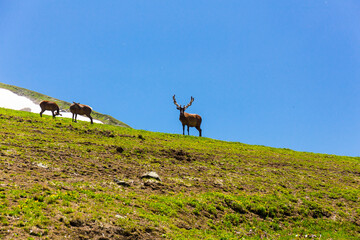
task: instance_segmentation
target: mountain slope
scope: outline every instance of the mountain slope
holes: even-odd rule
[[[99,124],[92,125],[86,122],[72,123],[71,119],[59,118],[53,120],[49,115],[42,118],[37,114],[0,108],[0,239],[200,239],[306,239],[360,239],[360,158],[298,152],[290,150],[248,145],[240,143],[219,141],[207,138],[150,132]],[[148,171],[156,171],[161,180],[141,178]]]
[[[15,93],[20,96],[24,96],[28,98],[37,104],[41,102],[43,100],[47,100],[54,101],[59,105],[60,109],[62,109],[66,111],[69,111],[69,107],[71,103],[57,99],[51,97],[40,93],[23,88],[2,83],[0,83],[0,88],[8,89],[9,90]],[[106,124],[124,127],[131,127],[126,124],[112,117],[112,116],[99,113],[100,112],[93,111],[92,114],[95,119],[97,119]]]

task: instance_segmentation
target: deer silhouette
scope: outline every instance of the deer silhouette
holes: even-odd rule
[[[197,114],[193,114],[187,113],[185,111],[187,108],[191,106],[194,99],[192,96],[189,104],[182,106],[177,103],[174,94],[173,99],[174,103],[176,106],[179,111],[180,109],[180,115],[179,120],[181,121],[183,128],[183,135],[185,135],[185,125],[187,126],[188,136],[189,134],[189,127],[194,127],[199,131],[199,135],[201,138],[202,134],[202,131],[200,127],[202,120],[201,116]]]
[[[70,107],[70,111],[72,114],[72,120],[73,122],[77,122],[77,116],[78,114],[83,115],[85,115],[90,118],[91,122],[92,125],[93,123],[93,119],[90,114],[91,114],[92,110],[92,108],[90,106],[74,102],[73,103]]]
[[[60,112],[59,114],[59,109],[58,105],[54,102],[49,101],[45,100],[41,102],[40,101],[40,106],[41,110],[40,115],[42,118],[42,113],[47,110],[51,111],[53,116],[54,119],[55,117],[55,116],[59,115],[61,116]]]

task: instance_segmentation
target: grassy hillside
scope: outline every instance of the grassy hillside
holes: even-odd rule
[[[60,100],[40,93],[23,88],[2,83],[0,83],[0,88],[7,89],[21,96],[24,96],[28,98],[37,104],[41,102],[43,100],[47,100],[56,102],[62,110],[69,112],[69,107],[71,103]],[[129,127],[128,125],[116,119],[109,115],[99,113],[99,112],[94,111],[93,110],[92,115],[94,118],[99,120],[106,124],[108,124],[123,127]]]
[[[99,124],[90,124],[86,122],[71,123],[71,119],[52,119],[49,115],[42,118],[37,114],[0,109],[0,239],[7,239],[243,239],[360,239],[360,158],[308,153],[239,143],[219,141],[207,138],[150,132]],[[155,171],[162,180],[140,177],[150,171]]]

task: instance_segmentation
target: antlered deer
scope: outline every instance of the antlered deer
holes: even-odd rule
[[[179,111],[180,109],[180,115],[179,120],[181,121],[183,128],[183,135],[185,135],[185,125],[187,126],[188,136],[189,134],[189,127],[195,127],[199,132],[199,136],[202,136],[202,131],[200,127],[202,120],[201,116],[200,116],[196,114],[190,114],[185,112],[186,109],[191,105],[194,100],[194,99],[192,96],[190,103],[185,106],[185,104],[183,107],[176,102],[175,96],[174,94],[173,99],[174,103],[176,106]]]
[[[60,112],[59,114],[59,109],[58,105],[54,102],[49,101],[45,100],[41,102],[40,101],[41,113],[40,111],[40,115],[42,118],[42,113],[47,110],[51,111],[53,116],[54,119],[56,115],[60,115],[61,116]],[[56,114],[55,112],[56,110]]]
[[[90,118],[91,122],[92,125],[93,123],[93,119],[90,114],[91,114],[92,110],[91,106],[85,105],[78,103],[73,102],[73,103],[70,107],[70,111],[72,114],[72,121],[74,122],[78,122],[76,121],[77,115],[77,114],[84,115],[85,115]]]

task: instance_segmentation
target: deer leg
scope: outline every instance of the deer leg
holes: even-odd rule
[[[196,127],[196,128],[199,132],[199,136],[201,137],[202,135],[202,131],[200,127]]]
[[[90,118],[91,122],[92,125],[93,123],[93,119],[90,115],[89,113],[88,117]]]
[[[77,114],[75,114],[75,121],[73,122],[77,122]]]
[[[52,112],[53,118],[55,118],[55,114],[53,110]]]
[[[187,125],[187,126],[188,136],[189,134],[189,125]]]
[[[40,113],[41,118],[42,117],[42,113],[46,110],[42,110]]]
[[[72,117],[72,121],[75,122],[76,122],[76,120],[77,114],[73,113]]]
[[[183,135],[185,135],[185,125],[183,125]]]

